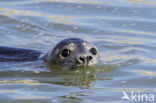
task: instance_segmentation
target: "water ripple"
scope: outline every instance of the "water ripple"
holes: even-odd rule
[[[155,0],[78,0],[12,0],[0,0],[0,41],[1,45],[13,47],[29,48],[39,50],[45,52],[50,48],[55,46],[55,44],[63,39],[73,37],[82,38],[95,44],[99,49],[101,58],[101,62],[96,67],[90,68],[82,68],[75,70],[66,70],[55,67],[51,69],[39,62],[17,62],[0,62],[0,101],[6,103],[11,102],[15,103],[24,102],[36,103],[67,102],[112,102],[110,103],[120,102],[121,94],[123,90],[143,92],[148,92],[155,91],[156,69],[155,71],[156,63],[156,52],[155,39],[156,27]]]

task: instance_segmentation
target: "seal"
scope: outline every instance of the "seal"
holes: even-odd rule
[[[47,53],[43,53],[39,51],[27,49],[18,48],[14,48],[10,47],[0,46],[0,61],[29,61],[42,60],[49,65],[57,65],[69,68],[84,67],[92,66],[97,64],[99,61],[99,53],[96,46],[82,39],[78,38],[67,38],[69,39],[65,39],[58,43],[55,47],[50,49]]]

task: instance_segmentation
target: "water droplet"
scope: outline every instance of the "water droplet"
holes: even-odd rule
[[[41,36],[45,34],[44,33],[42,32],[37,35]]]
[[[72,28],[75,29],[75,30],[79,28],[75,26]]]
[[[122,85],[123,84],[127,83],[127,81],[121,81]]]

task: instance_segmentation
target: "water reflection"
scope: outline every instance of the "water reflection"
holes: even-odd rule
[[[140,73],[146,75],[153,76],[151,75],[156,75],[156,72],[146,71],[137,71],[135,72]]]
[[[35,1],[30,1],[18,2],[20,1],[16,2],[12,2],[11,4],[16,5],[22,5],[26,4],[39,3],[51,2],[55,2],[66,3],[70,3],[83,4],[103,4],[103,2],[94,0],[90,1],[91,0],[37,0]]]
[[[145,4],[156,5],[156,2],[155,2],[151,0],[146,1],[148,0],[125,0],[127,1],[137,3],[141,4]]]
[[[117,67],[110,65],[112,66],[100,66],[88,68],[78,68],[70,70],[65,68],[57,68],[55,67],[56,69],[53,68],[49,75],[51,74],[51,75],[53,79],[56,78],[56,79],[58,78],[62,80],[60,81],[61,80],[54,80],[54,81],[52,80],[48,82],[50,83],[59,85],[70,86],[76,86],[82,88],[90,88],[94,86],[94,82],[98,80],[112,80],[109,78],[102,78],[100,79],[96,77],[97,73],[105,72],[110,71],[113,69],[117,68]],[[45,75],[41,73],[40,75],[41,77],[41,75],[45,77]],[[47,82],[49,81],[41,81],[43,82]],[[46,74],[47,76],[47,73]]]
[[[156,61],[155,56],[155,26],[155,1],[153,0],[99,0],[25,0],[21,1],[19,0],[1,0],[0,5],[0,39],[1,45],[16,47],[35,49],[41,51],[45,51],[56,44],[60,40],[71,37],[78,37],[83,38],[93,43],[100,49],[102,65],[92,68],[81,68],[74,70],[70,70],[55,68],[49,68],[46,66],[41,65],[37,62],[33,63],[29,63],[13,62],[14,63],[6,62],[0,63],[0,102],[8,103],[8,100],[16,100],[11,103],[17,103],[21,102],[42,103],[60,102],[61,100],[67,102],[101,102],[120,102],[121,94],[122,90],[148,92],[155,91],[155,65]]]
[[[38,69],[26,70],[10,70],[4,71],[0,73],[2,77],[12,76],[16,77],[16,81],[15,79],[9,80],[0,80],[0,85],[2,84],[9,85],[13,84],[36,85],[41,85],[45,83],[55,84],[59,85],[68,86],[76,86],[82,88],[90,88],[94,86],[94,82],[98,80],[112,80],[109,78],[98,78],[96,77],[97,73],[106,72],[110,71],[116,68],[115,66],[98,66],[100,67],[88,68],[79,68],[71,70],[64,68],[59,68],[53,69],[55,68],[48,70],[43,70],[48,72],[39,71],[42,69]],[[23,78],[25,77],[29,77],[29,80],[22,79],[22,80],[19,78]]]
[[[62,16],[49,14],[38,12],[29,11],[23,10],[9,9],[4,8],[0,8],[0,11],[2,11],[2,13],[0,13],[2,15],[10,16],[13,15],[18,15],[33,16],[44,17],[50,19],[48,20],[52,20],[56,22],[56,23],[71,24],[78,24],[80,23],[76,23],[72,22],[72,19],[77,19],[77,17],[70,16],[66,16],[60,15]],[[81,23],[80,25],[82,25]]]

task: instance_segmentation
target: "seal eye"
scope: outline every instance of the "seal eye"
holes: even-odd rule
[[[91,48],[90,51],[93,55],[96,55],[97,54],[97,50],[95,48]]]
[[[71,51],[68,49],[63,49],[61,55],[64,57],[66,57],[70,55]]]

